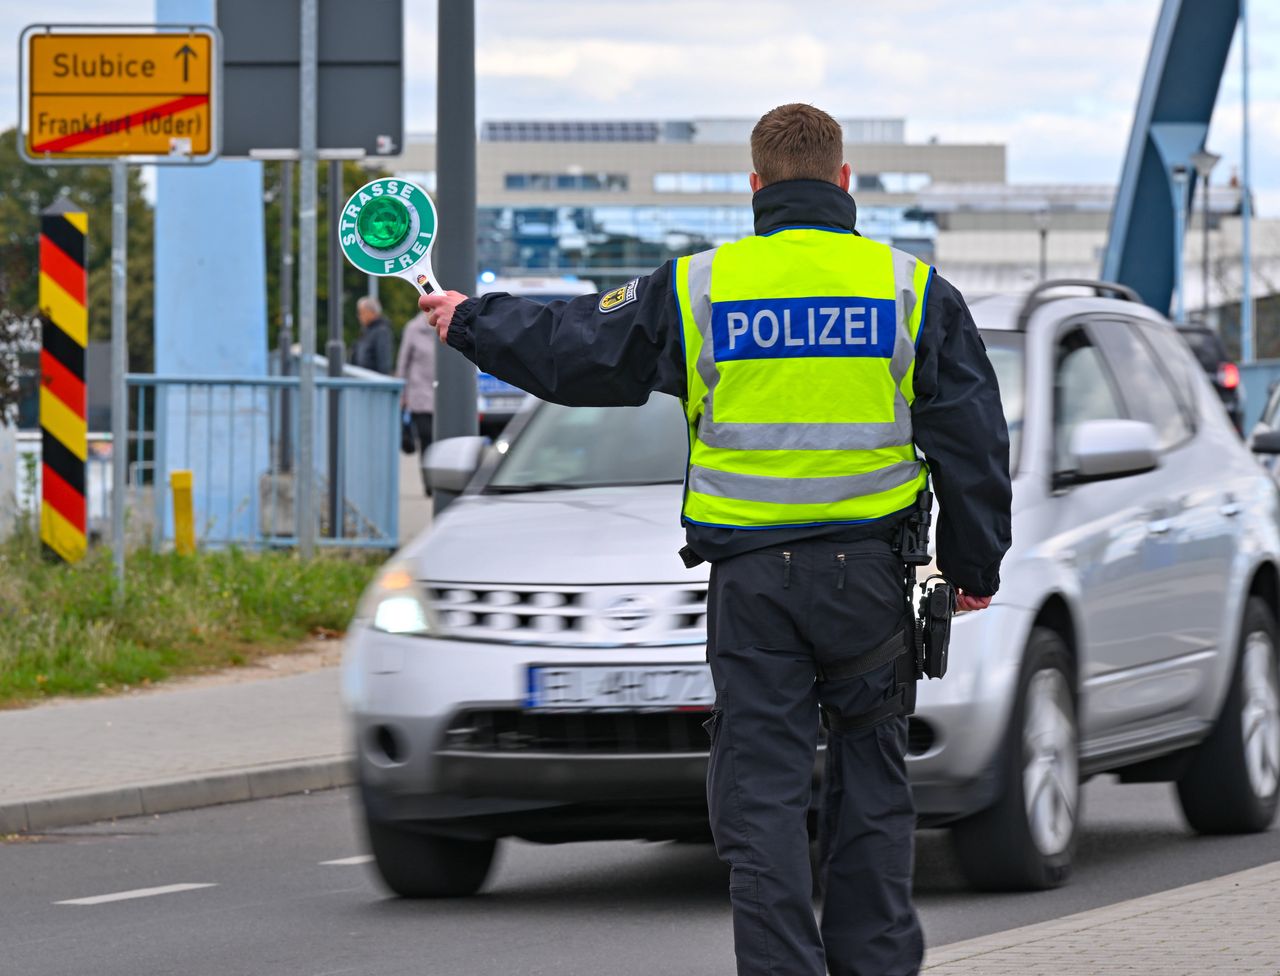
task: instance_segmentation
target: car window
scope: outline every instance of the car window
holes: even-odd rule
[[[1137,326],[1142,336],[1153,347],[1161,363],[1166,369],[1176,395],[1193,425],[1197,414],[1196,384],[1200,366],[1173,330],[1146,322],[1137,322]]]
[[[679,400],[664,394],[655,394],[641,407],[569,407],[548,403],[540,404],[511,443],[486,490],[496,491],[528,491],[560,486],[578,488],[661,482],[680,482],[684,478],[688,455],[688,429]]]
[[[1179,334],[1204,370],[1214,373],[1220,363],[1228,359],[1224,345],[1215,333],[1205,329],[1179,328]]]
[[[989,359],[995,372],[1010,442],[1010,472],[1017,472],[1020,455],[1024,413],[1024,381],[1025,335],[1021,333],[987,330],[982,335]]]
[[[1158,447],[1165,451],[1186,441],[1193,433],[1184,408],[1175,394],[1168,377],[1148,345],[1143,341],[1129,322],[1116,319],[1099,321],[1096,331],[1098,340],[1121,380],[1123,398],[1133,419],[1144,421],[1153,425],[1157,431]]]
[[[1056,359],[1055,382],[1054,471],[1068,471],[1074,466],[1070,451],[1071,437],[1077,426],[1085,421],[1124,418],[1125,414],[1114,389],[1101,354],[1090,342],[1083,329],[1076,329],[1061,340]]]
[[[1270,390],[1267,403],[1259,420],[1270,428],[1275,429],[1280,422],[1280,387],[1280,383],[1276,383]]]

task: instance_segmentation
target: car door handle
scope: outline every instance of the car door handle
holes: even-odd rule
[[[1238,516],[1242,513],[1243,508],[1238,502],[1227,502],[1220,506],[1219,512],[1223,517],[1232,518]]]
[[[1167,518],[1159,518],[1149,521],[1147,530],[1149,535],[1163,535],[1168,533],[1172,527],[1172,520]]]

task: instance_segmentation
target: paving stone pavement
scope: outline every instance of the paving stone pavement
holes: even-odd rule
[[[349,783],[349,737],[339,695],[339,668],[333,667],[303,674],[242,683],[174,689],[102,699],[53,703],[33,708],[0,712],[0,833],[189,807]]]
[[[1109,976],[1113,974],[1143,974],[1167,976],[1280,976],[1280,862],[1054,920],[943,946],[927,954],[923,972],[929,976]]]

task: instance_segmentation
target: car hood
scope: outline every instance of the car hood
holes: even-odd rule
[[[452,582],[581,585],[705,581],[709,572],[706,564],[687,571],[677,553],[685,541],[679,518],[682,499],[681,485],[662,485],[539,492],[508,495],[466,495],[454,502],[440,520],[401,551],[401,557],[411,562],[417,578]]]

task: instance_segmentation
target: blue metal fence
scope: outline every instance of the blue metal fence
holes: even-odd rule
[[[308,527],[300,526],[294,501],[300,472],[297,458],[299,381],[296,375],[251,378],[130,374],[130,517],[136,538],[138,522],[147,521],[152,545],[159,548],[173,539],[173,519],[168,481],[172,470],[193,471],[196,534],[201,545],[293,546]],[[317,522],[308,528],[319,546],[393,548],[398,545],[398,469],[400,380],[369,374],[357,377],[315,376],[313,480]],[[329,429],[337,423],[337,456],[330,477]],[[336,417],[330,417],[330,403],[336,404]],[[332,491],[336,504],[326,504]]]

